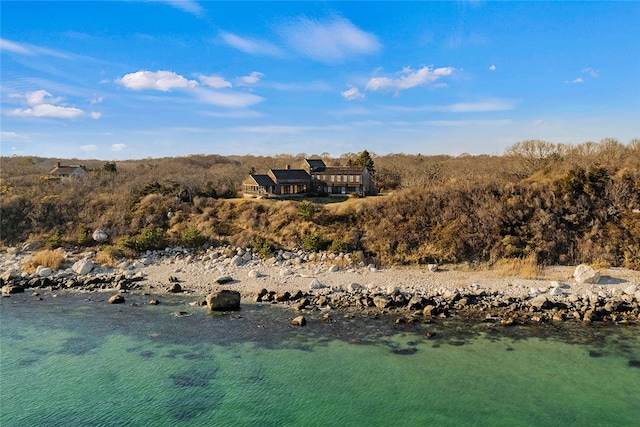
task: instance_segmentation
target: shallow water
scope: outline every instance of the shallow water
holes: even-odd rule
[[[244,304],[241,311],[223,315],[187,305],[188,297],[162,296],[160,306],[148,306],[149,296],[126,295],[127,305],[107,305],[108,294],[42,295],[42,302],[25,293],[1,299],[0,360],[0,424],[4,426],[145,426],[214,425],[218,426],[409,425],[577,425],[638,425],[640,414],[640,369],[632,363],[640,359],[640,328],[625,326],[542,325],[530,328],[507,328],[452,319],[426,324],[395,324],[390,317],[347,319],[333,312],[333,322],[324,322],[320,313],[307,315],[308,325],[302,328],[288,324],[297,314],[282,306]],[[176,317],[177,311],[186,311],[188,316]]]

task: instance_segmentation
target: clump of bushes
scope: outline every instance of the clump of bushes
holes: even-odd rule
[[[316,252],[321,251],[327,248],[330,242],[321,234],[317,232],[311,232],[305,234],[302,238],[302,247],[304,251],[311,252]]]
[[[191,248],[201,247],[206,241],[206,239],[198,229],[194,227],[189,227],[181,233],[181,242],[183,246]]]
[[[165,230],[159,227],[148,226],[143,228],[136,236],[125,236],[120,239],[119,246],[121,249],[138,251],[155,250],[164,249],[167,245],[167,238]]]
[[[273,245],[270,242],[266,237],[256,236],[253,241],[252,247],[253,253],[259,256],[264,259],[270,258],[274,251]]]

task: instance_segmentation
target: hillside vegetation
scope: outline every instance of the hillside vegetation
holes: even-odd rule
[[[640,269],[640,139],[626,144],[607,139],[575,146],[523,140],[497,156],[433,156],[394,154],[372,157],[375,163],[375,181],[382,196],[359,199],[306,199],[288,200],[236,198],[242,180],[251,172],[263,173],[270,168],[298,167],[307,154],[268,157],[199,155],[185,157],[112,162],[18,157],[1,157],[1,243],[5,246],[40,240],[47,247],[97,246],[90,236],[97,228],[109,233],[109,240],[98,247],[109,257],[173,245],[192,246],[229,244],[251,248],[265,256],[278,249],[300,247],[309,250],[327,250],[356,253],[369,260],[387,264],[478,262],[498,263],[507,260],[525,260],[537,265],[587,263]],[[88,176],[58,180],[45,178],[57,160],[65,164],[82,164],[89,171]],[[351,152],[333,160],[326,153],[321,156],[328,165],[346,164],[358,155]]]

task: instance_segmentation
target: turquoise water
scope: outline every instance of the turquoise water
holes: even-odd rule
[[[187,306],[187,298],[162,296],[160,306],[148,306],[149,296],[126,295],[127,305],[108,305],[108,294],[42,295],[42,302],[27,293],[1,299],[0,395],[0,426],[14,426],[322,426],[326,425],[381,426],[471,425],[482,426],[625,426],[640,425],[640,369],[628,363],[640,359],[639,327],[545,325],[533,329],[496,327],[488,324],[469,324],[454,319],[425,324],[395,324],[392,318],[345,318],[333,312],[333,322],[323,322],[320,313],[307,315],[309,324],[302,328],[288,324],[296,314],[280,306],[244,304],[242,311],[224,315],[207,313],[206,308]],[[188,316],[176,317],[178,311],[188,311]]]

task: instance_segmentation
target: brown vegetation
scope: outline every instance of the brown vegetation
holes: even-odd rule
[[[411,263],[488,262],[534,274],[537,265],[589,263],[640,269],[640,142],[636,139],[625,145],[609,138],[597,143],[589,142],[575,146],[527,140],[513,145],[501,156],[430,156],[397,154],[374,156],[377,185],[385,196],[362,199],[311,199],[313,205],[297,200],[233,199],[242,180],[251,170],[266,170],[300,163],[308,155],[264,157],[223,157],[214,155],[118,162],[85,161],[89,175],[70,179],[42,179],[57,159],[15,157],[2,159],[1,187],[2,195],[0,238],[5,246],[33,239],[65,246],[92,245],[91,231],[104,228],[110,235],[110,249],[102,248],[106,256],[176,244],[195,248],[204,243],[257,247],[265,255],[278,248],[302,247],[353,252],[384,263]],[[324,159],[331,164],[345,164],[358,155],[349,153],[337,159]]]

